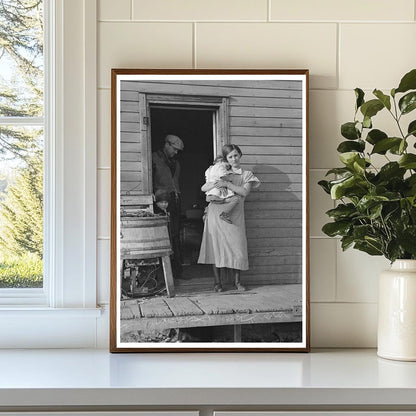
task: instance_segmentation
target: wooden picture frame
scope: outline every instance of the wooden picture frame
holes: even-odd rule
[[[308,70],[206,70],[112,69],[112,152],[110,352],[256,352],[285,351],[308,352],[310,347],[309,318],[308,115]],[[218,163],[227,171],[217,177],[209,168],[223,149],[223,157]]]

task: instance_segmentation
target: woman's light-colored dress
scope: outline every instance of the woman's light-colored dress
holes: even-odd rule
[[[198,263],[213,264],[219,268],[229,268],[241,270],[248,270],[248,258],[246,232],[244,212],[244,197],[241,197],[240,201],[230,214],[232,224],[227,223],[219,217],[224,208],[223,204],[211,203],[208,205]],[[231,182],[237,186],[243,186],[247,183],[251,183],[251,189],[256,188],[260,185],[260,181],[252,172],[240,169],[233,169],[235,175],[231,175]]]

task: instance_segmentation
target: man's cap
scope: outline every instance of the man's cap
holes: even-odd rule
[[[184,144],[181,139],[177,136],[173,135],[167,135],[165,139],[165,142],[169,143],[171,146],[178,150],[181,150],[181,152],[184,148]]]

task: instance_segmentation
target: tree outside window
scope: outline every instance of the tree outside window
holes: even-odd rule
[[[43,187],[44,103],[43,2],[39,0],[0,0],[0,288],[28,288],[43,287]]]

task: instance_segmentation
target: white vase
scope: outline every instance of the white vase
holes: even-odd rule
[[[390,270],[383,271],[380,276],[379,283],[378,324],[378,356],[388,359],[406,361],[416,361],[416,260],[396,260],[391,266]]]

